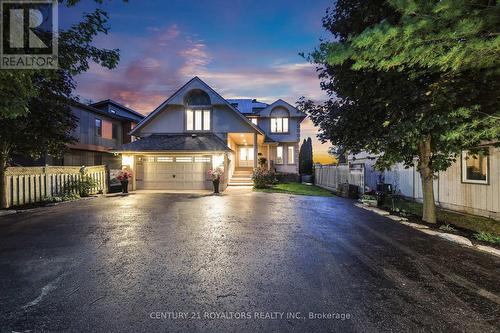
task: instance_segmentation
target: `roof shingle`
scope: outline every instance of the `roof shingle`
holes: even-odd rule
[[[203,134],[155,134],[123,145],[115,149],[116,152],[140,152],[183,151],[231,151],[231,150],[222,139],[215,135],[209,133]]]

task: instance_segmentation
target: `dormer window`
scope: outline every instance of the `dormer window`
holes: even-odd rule
[[[278,108],[273,109],[270,114],[270,125],[271,133],[288,133],[289,131],[289,114],[287,109],[280,107],[276,107]]]
[[[186,131],[211,131],[211,102],[210,98],[208,94],[202,90],[194,89],[188,93],[185,97],[185,103],[187,107],[186,112]]]

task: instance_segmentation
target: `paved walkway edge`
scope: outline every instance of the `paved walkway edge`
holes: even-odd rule
[[[389,212],[376,207],[374,207],[360,203],[355,203],[354,206],[367,210],[371,211],[382,216],[389,218],[389,219],[403,224],[420,231],[429,235],[437,236],[441,238],[460,245],[477,249],[477,250],[491,254],[500,257],[500,250],[492,247],[481,245],[475,245],[467,238],[462,236],[446,233],[439,232],[434,230],[430,230],[428,226],[422,225],[415,223],[406,222],[408,219],[394,215],[391,215]]]

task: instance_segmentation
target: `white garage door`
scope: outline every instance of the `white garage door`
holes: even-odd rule
[[[207,173],[211,165],[211,156],[144,156],[138,161],[137,180],[137,189],[175,189],[179,190],[202,189],[209,188],[210,182],[207,181]]]

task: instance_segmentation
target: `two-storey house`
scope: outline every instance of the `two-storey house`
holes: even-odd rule
[[[134,177],[132,184],[133,189],[209,189],[211,184],[207,177],[207,170],[218,167],[223,168],[225,176],[222,185],[222,189],[231,184],[248,184],[252,170],[260,164],[267,168],[286,173],[298,174],[298,153],[300,134],[300,124],[306,115],[283,100],[278,100],[270,105],[250,99],[225,99],[198,77],[194,77],[146,117],[132,130],[131,134],[141,139],[123,145],[114,151],[122,154],[123,163],[133,169]]]

